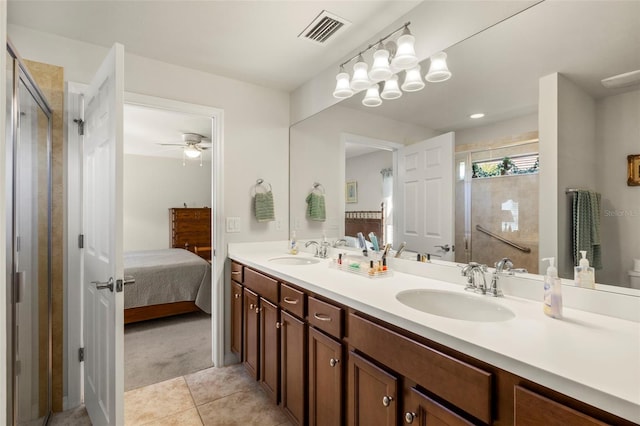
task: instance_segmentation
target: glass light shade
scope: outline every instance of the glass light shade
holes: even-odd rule
[[[195,147],[190,145],[184,148],[184,153],[187,157],[192,158],[196,158],[200,156],[201,154],[201,152]]]
[[[366,89],[371,86],[371,82],[368,76],[367,69],[368,71],[368,66],[361,58],[353,67],[354,71],[350,86],[354,91],[358,91]]]
[[[418,59],[415,52],[414,46],[415,38],[410,34],[404,34],[397,39],[397,51],[391,62],[392,66],[404,70],[412,68],[418,64]]]
[[[375,81],[379,81],[388,79],[392,74],[389,63],[389,51],[385,49],[379,49],[375,51],[373,56],[374,60],[371,70],[369,72],[369,76],[370,80]]]
[[[402,96],[402,92],[399,87],[398,83],[398,79],[397,75],[392,75],[389,79],[385,81],[383,90],[381,94],[381,98],[387,100],[397,99]]]
[[[428,82],[442,82],[448,80],[452,75],[448,68],[446,60],[447,56],[446,52],[440,52],[430,57],[430,67],[425,77]]]
[[[336,77],[337,83],[334,91],[333,96],[339,99],[347,98],[352,96],[354,92],[353,91],[350,86],[349,78],[349,74],[345,72],[340,72]]]
[[[367,90],[366,94],[362,102],[363,105],[369,107],[376,107],[382,104],[382,101],[379,95],[379,88],[377,84],[375,84],[370,86]]]
[[[421,70],[420,64],[413,68],[406,71],[405,79],[401,87],[403,91],[407,92],[411,92],[418,91],[424,88],[426,84],[422,81]]]

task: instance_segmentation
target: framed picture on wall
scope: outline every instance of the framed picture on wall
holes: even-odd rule
[[[627,159],[628,161],[628,180],[627,182],[628,186],[640,186],[640,154],[636,154],[634,155],[628,155]]]
[[[346,184],[345,191],[345,195],[346,203],[357,203],[357,181],[353,180],[354,181],[347,181]]]

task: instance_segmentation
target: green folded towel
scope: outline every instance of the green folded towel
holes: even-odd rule
[[[573,255],[574,265],[578,265],[581,250],[587,251],[587,258],[591,266],[597,269],[602,269],[601,249],[600,240],[600,210],[601,194],[592,191],[578,190],[573,199],[573,209],[572,213],[573,223]]]
[[[325,199],[323,194],[317,194],[312,192],[306,197],[307,207],[307,215],[311,220],[318,221],[326,221],[326,216]]]
[[[273,195],[271,191],[264,193],[256,193],[254,199],[255,215],[258,222],[266,222],[275,220]]]

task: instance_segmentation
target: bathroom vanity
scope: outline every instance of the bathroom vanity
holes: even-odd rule
[[[627,425],[640,423],[640,323],[567,308],[563,321],[543,316],[541,303],[510,296],[497,298],[465,293],[462,285],[394,271],[384,278],[368,278],[333,268],[330,259],[317,259],[306,253],[290,257],[275,243],[230,244],[229,248],[231,284],[231,347],[275,404],[279,404],[295,425],[322,425],[477,424],[506,425]],[[406,306],[399,294],[428,291],[431,297],[473,298],[465,311],[474,311],[474,301],[514,315],[462,320],[428,313]]]

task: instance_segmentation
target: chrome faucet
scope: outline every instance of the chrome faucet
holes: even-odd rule
[[[510,259],[506,257],[495,263],[495,270],[492,276],[491,287],[487,290],[487,294],[494,297],[499,297],[503,296],[503,292],[498,288],[498,280],[500,275],[506,273],[510,275],[514,275],[513,267],[513,263]]]
[[[406,246],[406,242],[402,242],[395,255],[396,258],[400,258],[401,255],[404,250],[405,250]]]
[[[305,247],[307,247],[312,244],[315,245],[315,252],[314,256],[317,257],[322,258],[326,258],[327,256],[327,248],[330,244],[328,242],[324,242],[321,244],[316,241],[312,240],[305,243]]]
[[[333,247],[335,248],[341,245],[346,246],[347,242],[345,239],[338,239],[333,243]]]
[[[484,273],[488,270],[486,265],[483,265],[475,262],[471,262],[462,268],[461,274],[467,278],[467,284],[464,290],[473,291],[480,294],[485,294],[487,290],[486,287],[486,279]],[[480,277],[479,281],[475,278],[479,276]]]

